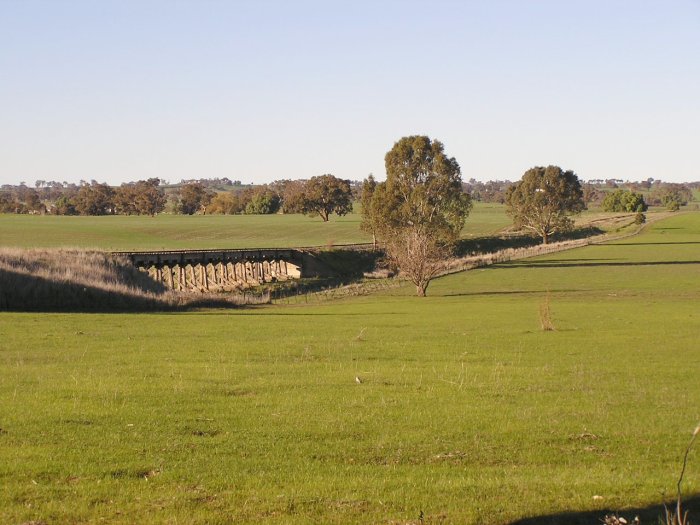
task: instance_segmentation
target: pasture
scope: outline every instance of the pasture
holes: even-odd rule
[[[424,300],[412,296],[412,287],[313,306],[297,305],[168,314],[0,314],[0,521],[4,523],[281,523],[597,523],[607,509],[637,512],[673,496],[685,444],[700,417],[698,334],[700,330],[700,214],[684,214],[650,225],[645,233],[629,239],[448,276],[433,282]],[[691,455],[684,487],[689,498],[700,493],[700,467],[696,450]],[[541,331],[537,312],[548,295],[556,332]],[[655,523],[656,507],[643,515],[645,523]],[[154,238],[145,233],[139,242],[145,247]],[[245,219],[197,217],[193,221]],[[151,219],[105,218],[137,223]],[[127,234],[110,248],[131,242]]]
[[[115,251],[142,250],[227,248],[322,246],[371,242],[371,236],[360,231],[361,214],[352,213],[343,217],[333,216],[327,224],[318,219],[299,215],[210,215],[204,216],[160,215],[155,217],[133,216],[72,217],[62,216],[0,215],[0,246],[27,247],[69,247],[92,248]],[[491,234],[509,225],[510,221],[502,205],[476,203],[464,229],[465,237]]]

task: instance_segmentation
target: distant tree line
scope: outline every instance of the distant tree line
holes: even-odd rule
[[[514,183],[508,180],[504,181],[497,180],[493,181],[481,182],[472,178],[467,182],[463,182],[462,187],[464,192],[469,194],[472,200],[480,202],[505,204],[506,200],[506,194],[508,190]]]
[[[117,187],[95,181],[82,181],[78,184],[40,181],[32,188],[23,183],[17,186],[5,185],[0,188],[0,213],[71,215],[154,215],[164,212],[187,215],[202,214],[253,214],[302,213],[318,217],[327,222],[331,214],[344,215],[352,210],[352,203],[357,195],[357,184],[326,174],[306,180],[281,180],[258,186],[242,186],[239,181],[232,181],[226,178],[220,179],[187,181],[175,186],[165,186],[161,180],[156,178],[127,183]]]
[[[38,181],[35,189],[22,184],[15,186],[3,186],[0,190],[0,213],[14,213],[72,215],[149,215],[153,216],[163,211],[167,203],[167,198],[160,184],[160,179],[154,178],[148,180],[126,183],[116,188],[107,184],[94,181],[74,184]]]
[[[305,180],[291,180],[285,179],[262,185],[243,185],[241,181],[224,178],[182,180],[179,184],[170,185],[156,178],[127,183],[117,187],[95,181],[75,183],[38,180],[33,188],[23,183],[17,185],[4,185],[0,187],[0,213],[72,215],[154,215],[165,212],[176,214],[251,214],[304,213],[327,221],[331,214],[343,215],[352,210],[352,201],[360,199],[362,183],[340,179],[330,175],[322,175]],[[681,184],[669,183],[650,178],[639,182],[625,182],[619,179],[596,179],[581,184],[583,202],[589,207],[598,207],[607,211],[638,211],[638,207],[656,206],[676,210],[693,200],[693,190],[700,189],[700,182]],[[481,182],[472,178],[467,182],[461,182],[461,189],[475,202],[506,204],[509,191],[516,183],[506,180]]]

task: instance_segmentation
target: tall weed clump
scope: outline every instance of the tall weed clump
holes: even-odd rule
[[[688,512],[682,510],[682,484],[687,465],[688,456],[700,431],[700,423],[695,429],[685,451],[681,472],[677,484],[677,496],[674,509],[664,505],[665,514],[662,523],[664,525],[690,525],[688,518]]]
[[[658,518],[658,525],[691,525],[688,510],[683,511],[682,492],[682,484],[685,474],[689,454],[700,431],[700,423],[694,429],[693,433],[684,453],[681,471],[676,486],[676,501],[670,506],[664,503],[664,515]],[[623,517],[616,514],[607,515],[599,521],[605,525],[642,525],[638,516],[630,522]]]
[[[544,331],[554,331],[556,330],[552,316],[551,312],[550,303],[550,294],[548,291],[539,307],[539,316],[541,328]]]

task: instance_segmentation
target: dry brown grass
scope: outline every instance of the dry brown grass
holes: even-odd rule
[[[102,252],[71,249],[42,249],[26,250],[3,247],[0,251],[0,310],[27,311],[137,311],[186,309],[200,307],[228,307],[269,301],[269,297],[253,295],[223,294],[213,295],[182,293],[169,290],[132,266],[128,260]]]

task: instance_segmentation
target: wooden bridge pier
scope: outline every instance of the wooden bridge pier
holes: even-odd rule
[[[274,281],[280,281],[302,277],[302,262],[307,255],[295,249],[258,249],[256,250],[222,250],[184,251],[138,252],[116,252],[115,255],[126,257],[139,269],[148,273],[151,278],[171,289],[181,291],[227,291]]]

